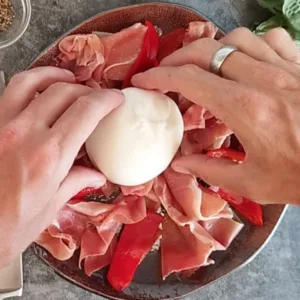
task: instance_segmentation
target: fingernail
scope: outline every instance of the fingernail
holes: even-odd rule
[[[173,170],[179,173],[187,174],[191,174],[189,170],[184,167],[180,164],[176,163],[173,163],[171,166]]]
[[[113,91],[119,94],[124,95],[124,94],[121,90],[117,89],[111,89],[111,91]]]

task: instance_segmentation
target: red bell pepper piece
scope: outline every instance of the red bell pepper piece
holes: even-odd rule
[[[113,257],[107,277],[108,281],[115,290],[120,291],[124,290],[131,282],[138,266],[145,257],[161,233],[159,226],[163,219],[163,217],[156,213],[149,211],[144,219],[138,223],[125,225],[119,241],[117,247],[116,251]]]
[[[218,158],[225,158],[240,162],[245,160],[245,153],[243,152],[237,151],[233,149],[229,148],[220,148],[218,149],[210,150],[205,154],[211,157]]]
[[[157,65],[157,59],[156,59],[158,51],[159,43],[159,38],[156,30],[152,23],[148,21],[145,21],[145,25],[147,26],[147,29],[141,50],[135,62],[129,71],[123,83],[122,88],[131,87],[131,79],[134,75],[138,73],[143,72]]]
[[[178,28],[160,37],[159,48],[157,58],[158,58],[158,62],[162,61],[163,59],[182,47],[182,43],[186,30],[185,28]]]
[[[246,219],[251,223],[254,225],[258,226],[262,226],[263,224],[263,216],[262,209],[260,205],[250,200],[240,196],[238,196],[232,193],[220,188],[218,191],[218,193],[222,199],[223,199],[231,205],[240,215]]]
[[[85,198],[87,196],[91,194],[95,194],[101,192],[101,189],[99,188],[92,188],[88,187],[83,189],[70,199],[73,199],[71,200],[76,199],[80,199],[80,200]]]

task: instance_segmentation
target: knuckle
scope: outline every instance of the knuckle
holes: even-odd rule
[[[264,63],[258,62],[255,71],[257,79],[258,78],[263,78],[266,83],[271,84],[274,86],[281,88],[293,87],[294,86],[299,86],[298,82],[294,76],[293,76],[283,69],[275,66]]]
[[[241,38],[245,39],[245,37],[246,37],[250,34],[252,35],[253,34],[248,28],[244,27],[240,27],[238,28],[237,28],[230,32],[229,35],[230,37],[238,39]]]
[[[4,127],[1,131],[0,138],[4,144],[9,145],[15,145],[16,143],[21,141],[22,133],[18,127],[14,125],[10,124],[8,126]]]
[[[195,76],[195,74],[197,74],[199,70],[199,67],[197,65],[193,64],[187,64],[182,66],[178,69],[177,69],[179,74],[186,76]]]
[[[277,40],[279,37],[283,36],[287,36],[287,35],[289,36],[288,32],[283,28],[281,27],[276,27],[278,28],[274,28],[268,31],[265,35],[266,36],[270,37],[268,38],[273,38]]]

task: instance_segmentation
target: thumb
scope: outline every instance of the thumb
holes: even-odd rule
[[[205,155],[189,155],[187,156],[182,156],[174,160],[172,164],[172,168],[177,172],[187,174],[191,174],[196,176],[202,179],[210,185],[219,187],[235,192],[239,193],[243,188],[243,179],[242,164],[238,164],[232,161],[227,159],[217,158],[212,158]]]
[[[73,166],[61,184],[53,200],[56,202],[56,209],[60,209],[64,204],[66,202],[80,191],[85,188],[89,187],[94,188],[98,188],[102,186],[106,183],[106,178],[98,171],[88,168],[80,166]]]

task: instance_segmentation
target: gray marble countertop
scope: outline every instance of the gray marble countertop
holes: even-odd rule
[[[300,298],[300,221],[300,208],[290,207],[279,228],[269,243],[255,260],[241,270],[226,278],[221,280],[197,293],[186,298],[186,300],[193,300],[197,299],[206,300],[237,300],[241,299],[258,300],[295,300]],[[87,18],[101,11],[123,5],[150,1],[108,0],[32,0],[33,11],[31,23],[28,30],[22,39],[14,45],[4,50],[0,50],[0,69],[4,69],[8,77],[25,68],[33,58],[63,33]],[[31,252],[27,251],[24,256],[24,291],[22,299],[31,300],[45,299],[50,300],[87,299],[96,300],[101,298],[72,285],[55,274],[49,269],[37,258]],[[258,8],[255,0],[179,0],[174,2],[188,5],[197,9],[224,29],[228,31],[238,26],[250,26],[255,22],[265,18],[265,12]]]

